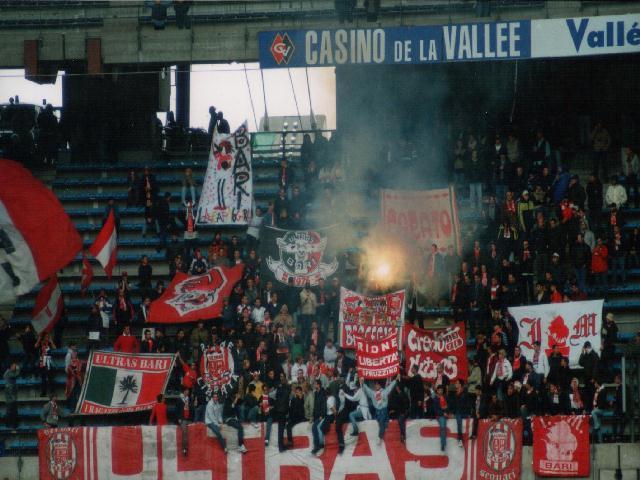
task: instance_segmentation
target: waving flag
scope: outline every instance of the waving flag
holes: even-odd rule
[[[54,275],[44,286],[40,291],[37,296],[32,314],[32,325],[37,333],[46,332],[50,332],[61,317],[64,306],[62,294],[57,277]]]
[[[89,249],[89,253],[100,262],[109,279],[111,278],[113,269],[117,261],[117,234],[115,224],[115,216],[112,208],[102,229]]]
[[[9,303],[14,301],[16,296],[27,294],[40,282],[49,278],[72,261],[82,247],[82,241],[76,229],[53,192],[47,188],[26,169],[15,161],[0,160],[0,303]]]
[[[162,296],[151,304],[147,322],[154,323],[181,323],[214,318],[221,316],[223,305],[223,298],[230,294],[235,284],[241,279],[244,267],[240,264],[231,268],[221,267],[214,267],[204,274],[191,276],[179,271]]]

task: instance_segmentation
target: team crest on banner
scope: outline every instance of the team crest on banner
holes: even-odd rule
[[[219,392],[223,394],[227,394],[234,387],[237,377],[234,373],[235,369],[234,359],[232,351],[233,344],[224,342],[222,343],[205,349],[201,358],[201,366],[200,371],[204,373],[202,378],[211,392]]]
[[[175,285],[174,294],[171,298],[167,299],[166,303],[170,305],[177,311],[179,315],[183,316],[193,311],[211,307],[218,302],[220,287],[224,284],[225,280],[219,270],[212,269],[205,274],[186,278]]]
[[[214,133],[201,197],[198,203],[197,224],[220,225],[246,225],[252,216],[252,201],[253,197],[252,182],[251,151],[251,141],[246,121],[235,132],[228,134]]]
[[[266,227],[264,240],[260,243],[264,245],[262,257],[267,267],[261,271],[269,274],[278,282],[286,285],[291,277],[295,286],[302,287],[308,282],[312,286],[316,286],[321,278],[325,279],[333,275],[338,270],[339,264],[336,257],[326,254],[328,239],[324,229],[318,230],[283,230]]]
[[[76,466],[77,460],[77,452],[75,444],[69,434],[64,432],[58,432],[50,438],[48,443],[49,463],[49,472],[54,479],[59,480],[66,480],[70,478]]]
[[[576,416],[537,416],[533,418],[532,425],[534,439],[533,452],[533,460],[534,472],[539,476],[580,477],[589,476],[590,466],[589,416],[578,415]]]
[[[475,446],[479,451],[476,457],[477,461],[477,475],[472,478],[520,478],[521,474],[522,444],[522,419],[502,419],[496,422],[489,420],[480,420],[478,434],[478,439]]]

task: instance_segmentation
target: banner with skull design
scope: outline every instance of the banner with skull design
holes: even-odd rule
[[[590,473],[590,458],[589,415],[577,415],[575,416],[539,416],[533,417],[532,423],[533,439],[533,469],[536,475],[548,477],[588,477]]]
[[[213,267],[205,274],[191,276],[182,272],[178,272],[164,293],[151,304],[147,322],[152,323],[179,323],[192,322],[203,319],[211,319],[221,317],[224,297],[229,296],[234,286],[242,277],[244,265],[238,265],[231,268],[223,267]]]
[[[251,155],[251,140],[246,121],[237,130],[230,134],[224,134],[214,131],[201,197],[198,202],[197,217],[197,223],[203,225],[246,225],[252,217],[252,203],[253,199]]]
[[[312,286],[316,286],[321,278],[326,279],[338,273],[339,267],[339,262],[330,240],[331,236],[337,229],[338,225],[314,230],[286,230],[270,227],[264,227],[261,236],[261,255],[262,261],[261,274],[267,280],[272,280],[275,284],[288,285],[289,279],[293,279],[293,285],[297,287],[303,287],[308,283]]]

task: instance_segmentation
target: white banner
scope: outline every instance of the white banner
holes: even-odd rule
[[[547,304],[509,308],[509,312],[516,320],[519,330],[519,345],[526,358],[531,361],[533,354],[533,343],[538,340],[541,344],[541,349],[544,354],[549,355],[553,346],[558,345],[562,354],[569,358],[570,367],[575,368],[579,366],[578,361],[585,342],[589,341],[596,352],[600,353],[603,300]]]
[[[221,134],[215,131],[213,136],[208,165],[197,212],[197,223],[211,225],[246,225],[252,216],[252,204],[253,198],[251,156],[251,141],[246,122],[231,134]]]

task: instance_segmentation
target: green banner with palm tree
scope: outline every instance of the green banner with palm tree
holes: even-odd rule
[[[127,413],[151,409],[155,403],[157,395],[164,392],[174,364],[175,358],[174,354],[158,353],[143,354],[99,351],[92,351],[90,355],[83,387],[76,409],[76,414],[93,415]]]

